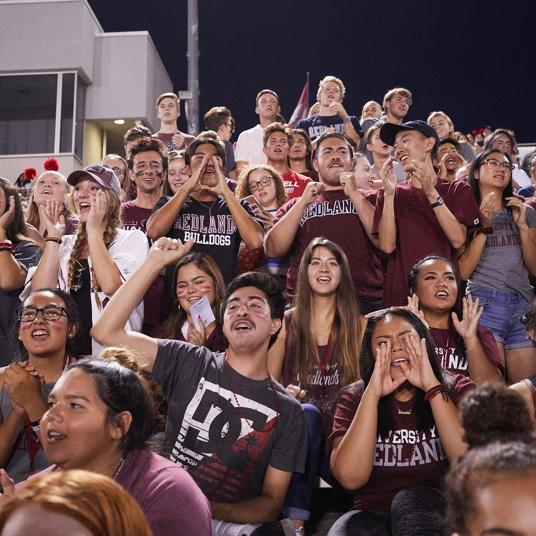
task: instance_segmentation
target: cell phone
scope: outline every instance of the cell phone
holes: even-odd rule
[[[255,214],[258,215],[261,211],[258,203],[256,199],[253,195],[251,195],[244,198],[242,199],[248,202],[248,203]]]

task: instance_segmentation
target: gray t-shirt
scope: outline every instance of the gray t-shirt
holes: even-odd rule
[[[517,291],[530,302],[534,299],[534,290],[530,283],[528,272],[523,262],[520,233],[512,217],[505,207],[494,215],[492,221],[493,233],[488,236],[478,264],[468,282],[468,291],[474,288],[482,287],[501,291],[506,290]],[[531,207],[527,205],[526,220],[529,227],[536,227],[536,211]]]
[[[5,466],[6,470],[16,483],[23,481],[31,475],[41,471],[50,465],[42,448],[39,446],[32,463],[30,457],[28,440],[22,427],[20,431],[13,447],[11,456]],[[4,389],[0,389],[0,417],[3,422],[8,416],[12,410],[11,402],[7,393]],[[50,393],[55,384],[50,383],[42,385],[41,389],[44,401],[47,401]]]
[[[225,363],[223,353],[214,353],[204,347],[198,347],[177,340],[158,340],[158,352],[153,371],[153,377],[162,387],[168,403],[168,419],[164,444],[164,454],[188,471],[210,501],[236,502],[260,496],[267,466],[287,472],[303,472],[307,447],[305,426],[301,405],[280,385],[271,379],[254,380],[241,375]]]

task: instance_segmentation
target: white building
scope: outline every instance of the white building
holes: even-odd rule
[[[122,152],[122,138],[125,131],[140,121],[152,130],[158,130],[155,108],[156,97],[163,92],[172,91],[173,85],[148,31],[105,33],[86,0],[1,0],[0,5],[0,175],[13,181],[27,167],[35,167],[39,173],[43,171],[42,162],[49,156],[57,157],[64,175],[84,165],[98,162],[108,152]],[[124,120],[124,125],[114,124],[118,120]]]

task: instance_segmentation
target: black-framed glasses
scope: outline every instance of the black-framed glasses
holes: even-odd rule
[[[257,190],[259,186],[268,186],[271,182],[273,177],[269,176],[264,176],[259,179],[250,181],[249,186],[251,192],[253,192]]]
[[[497,160],[493,159],[487,159],[482,162],[493,168],[496,168],[501,167],[505,169],[512,170],[514,169],[514,166],[508,162],[501,162]]]
[[[19,309],[17,313],[18,320],[21,322],[32,322],[36,320],[39,313],[41,313],[43,319],[49,321],[55,321],[60,319],[64,315],[68,317],[67,311],[65,307],[57,305],[47,305],[41,308],[29,306]]]
[[[117,167],[112,167],[111,169],[113,170],[116,175],[125,175],[125,170],[123,168]]]

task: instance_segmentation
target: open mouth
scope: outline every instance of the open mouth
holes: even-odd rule
[[[47,443],[52,444],[56,443],[67,438],[67,436],[56,431],[52,430],[48,430],[46,434],[46,437]]]
[[[37,329],[31,332],[31,336],[33,339],[37,339],[37,340],[45,338],[48,336],[48,331],[44,329]]]
[[[254,325],[250,322],[246,320],[239,320],[233,324],[233,330],[236,331],[243,331],[241,332],[252,330]]]
[[[202,298],[199,296],[192,296],[187,299],[187,301],[190,303],[194,303],[200,300]]]
[[[391,366],[400,367],[400,366],[405,364],[409,364],[409,360],[408,359],[404,357],[399,357],[401,358],[397,358],[391,361]]]
[[[407,155],[402,155],[398,157],[400,163],[403,164],[409,159],[409,156]]]
[[[89,210],[91,207],[90,203],[85,202],[81,202],[80,204],[79,202],[79,209],[80,211]]]
[[[321,284],[328,284],[331,282],[331,278],[327,276],[322,276],[317,278],[317,282],[318,282]]]
[[[441,290],[435,293],[435,297],[440,298],[447,298],[449,297],[449,293],[448,292],[444,290]]]

